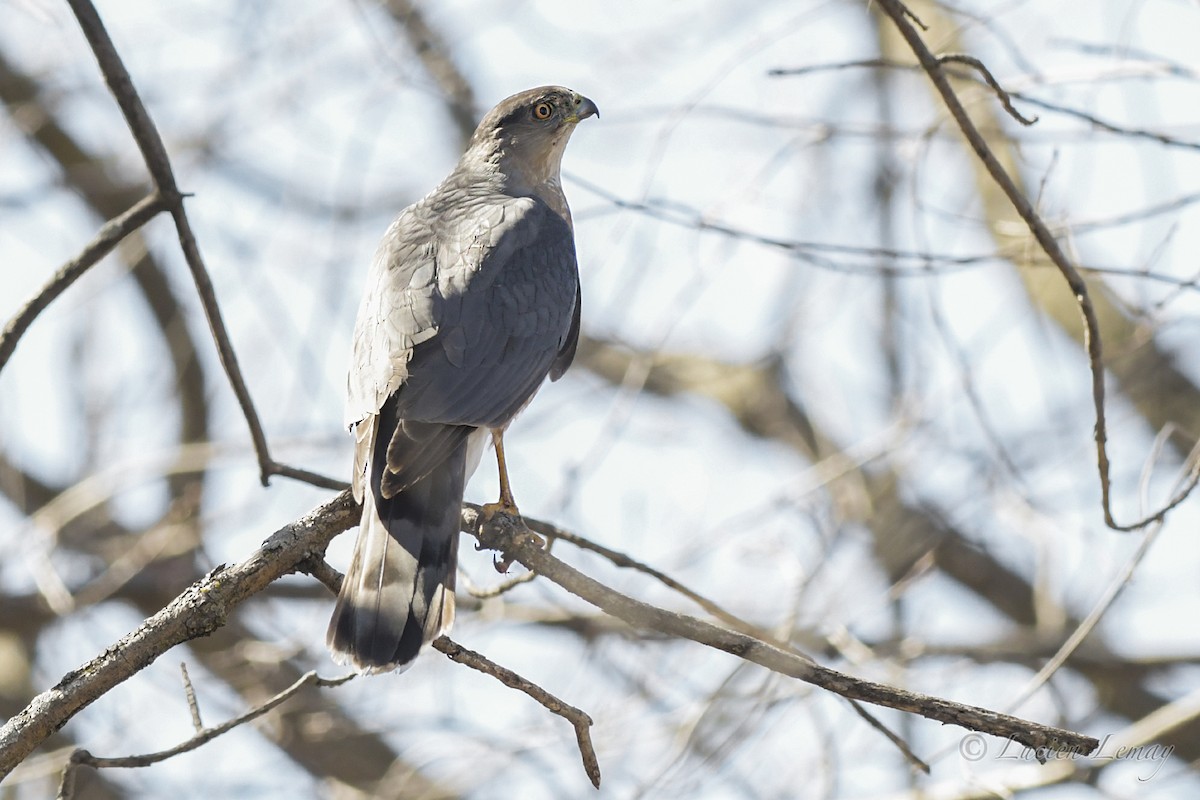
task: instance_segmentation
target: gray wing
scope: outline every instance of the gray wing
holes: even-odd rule
[[[376,418],[385,403],[395,403],[395,415],[404,422],[393,431],[379,431],[389,438],[387,496],[421,478],[468,431],[446,426],[500,426],[508,422],[532,396],[546,376],[573,347],[577,329],[578,278],[572,233],[568,224],[539,199],[435,193],[402,213],[389,229],[376,253],[356,325],[353,358],[348,380],[347,424],[355,426],[359,453],[356,458],[355,491],[361,495],[361,477],[376,434]]]
[[[441,240],[437,279],[437,334],[412,348],[407,377],[397,395],[400,418],[459,425],[499,427],[509,422],[534,394],[570,340],[577,305],[578,277],[572,232],[567,222],[537,198],[518,198],[486,210],[488,224],[483,232],[477,227],[469,239]]]
[[[552,381],[557,381],[564,374],[574,360],[577,348],[581,322],[581,310],[582,304],[581,289],[577,277],[576,284],[575,301],[572,321],[566,339],[562,344],[552,365],[549,376]]]
[[[397,390],[408,374],[408,364],[414,347],[436,335],[434,231],[428,220],[428,211],[420,202],[402,212],[389,228],[376,251],[359,308],[353,340],[353,353],[347,381],[346,425],[352,426],[378,413],[388,397]]]

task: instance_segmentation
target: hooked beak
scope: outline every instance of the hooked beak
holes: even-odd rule
[[[581,95],[576,94],[574,97],[574,108],[572,114],[566,118],[566,122],[577,123],[583,119],[594,116],[599,118],[599,110],[593,101]]]

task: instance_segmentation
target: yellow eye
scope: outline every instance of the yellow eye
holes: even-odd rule
[[[546,102],[540,102],[533,108],[533,116],[538,120],[544,120],[549,119],[552,114],[552,108],[550,104]]]

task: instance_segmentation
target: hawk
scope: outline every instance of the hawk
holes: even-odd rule
[[[363,509],[357,541],[328,629],[327,642],[335,661],[365,672],[404,670],[414,661],[422,645],[447,631],[452,625],[459,522],[465,482],[478,464],[489,437],[495,446],[501,486],[499,502],[485,506],[485,514],[517,511],[508,480],[502,440],[505,428],[532,398],[546,377],[557,381],[573,360],[579,331],[581,297],[570,210],[560,185],[560,162],[576,123],[599,112],[593,101],[561,86],[544,86],[508,97],[483,117],[455,169],[432,193],[403,211],[389,227],[376,252],[357,315],[345,418],[356,439],[352,488]]]

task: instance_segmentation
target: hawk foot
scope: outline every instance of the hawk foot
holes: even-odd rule
[[[514,533],[513,540],[516,546],[532,546],[541,549],[546,548],[546,540],[542,537],[528,529],[521,520],[521,530]],[[505,554],[494,559],[494,566],[498,573],[506,574],[515,559]]]
[[[502,497],[498,502],[484,504],[480,506],[480,515],[485,522],[490,522],[498,514],[503,514],[507,516],[515,518],[523,528],[524,524],[517,506],[511,500],[507,501]]]

